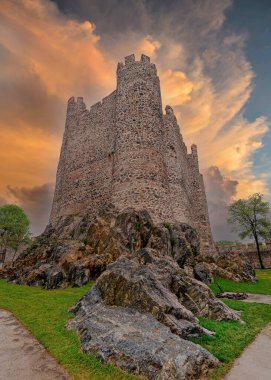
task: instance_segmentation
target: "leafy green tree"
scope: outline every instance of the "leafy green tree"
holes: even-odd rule
[[[30,244],[31,240],[29,229],[29,219],[21,208],[16,205],[11,204],[0,207],[0,247],[4,257],[8,248],[13,250],[14,254],[12,260],[13,263],[15,257],[18,250],[21,246],[26,244]]]
[[[228,222],[235,225],[237,231],[239,231],[239,235],[241,239],[248,237],[253,238],[256,244],[257,251],[260,265],[263,270],[264,268],[263,261],[261,255],[259,243],[261,239],[265,240],[270,237],[271,225],[270,221],[268,217],[270,207],[268,202],[263,200],[263,195],[259,193],[255,193],[246,199],[240,199],[232,203],[229,207],[229,217]]]

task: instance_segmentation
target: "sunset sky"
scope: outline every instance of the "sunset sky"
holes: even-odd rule
[[[271,175],[271,105],[271,2],[267,0],[169,0],[165,1],[137,0],[55,0],[1,0],[0,18],[0,204],[17,203],[23,207],[31,219],[31,229],[34,234],[40,233],[48,221],[54,187],[55,175],[64,127],[67,98],[74,96],[83,96],[88,107],[115,89],[115,75],[117,63],[133,52],[139,60],[141,53],[147,54],[157,66],[161,82],[163,105],[169,104],[173,106],[185,141],[188,146],[194,143],[198,145],[201,170],[204,174],[213,233],[216,240],[235,238],[226,223],[227,214],[226,205],[234,199],[256,192],[262,192],[270,201]]]

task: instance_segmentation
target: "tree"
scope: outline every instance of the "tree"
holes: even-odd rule
[[[16,205],[11,204],[0,207],[0,245],[2,253],[5,255],[8,248],[13,249],[14,253],[12,260],[13,262],[17,252],[20,247],[24,244],[30,244],[31,240],[29,229],[29,219],[21,208]]]
[[[229,217],[228,222],[234,224],[239,231],[239,235],[241,239],[248,237],[253,238],[256,244],[257,252],[261,268],[264,269],[264,265],[262,260],[259,243],[261,239],[266,239],[270,237],[271,225],[268,215],[270,207],[268,202],[263,200],[263,195],[259,193],[255,193],[246,199],[240,199],[234,202],[230,205],[228,209],[229,213]]]

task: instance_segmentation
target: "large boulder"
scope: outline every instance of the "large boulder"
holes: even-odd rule
[[[192,331],[188,323],[184,325],[188,332],[182,331],[183,327],[178,328],[178,321],[184,319],[197,326],[198,322],[194,315],[221,320],[226,320],[239,319],[239,315],[215,298],[210,289],[204,284],[187,275],[186,273],[173,258],[167,255],[163,256],[153,249],[146,248],[138,251],[131,255],[124,255],[108,266],[107,270],[98,278],[96,285],[100,290],[104,302],[109,305],[124,306],[131,306],[150,313],[169,327],[176,331],[180,330],[179,336],[188,336]]]
[[[208,372],[219,363],[210,353],[199,346],[183,339],[213,333],[200,326],[197,316],[202,316],[219,320],[240,320],[239,314],[228,307],[216,298],[206,285],[188,276],[171,255],[161,255],[155,250],[151,248],[145,248],[131,253],[122,255],[113,263],[108,266],[106,271],[97,279],[95,286],[70,310],[77,315],[73,320],[69,321],[68,326],[76,330],[80,337],[82,347],[84,351],[93,353],[104,362],[112,362],[124,369],[145,376],[150,379],[206,379]]]
[[[81,307],[75,318],[68,323],[68,327],[76,330],[80,337],[83,352],[92,353],[104,363],[110,362],[127,371],[155,380],[166,380],[207,379],[208,373],[219,364],[218,360],[205,349],[172,333],[168,327],[158,321],[150,314],[140,312],[130,307],[107,306],[100,302],[90,303]]]

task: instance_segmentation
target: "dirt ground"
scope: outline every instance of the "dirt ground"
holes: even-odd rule
[[[258,303],[271,304],[271,297],[270,295],[252,294],[248,294],[248,298],[244,300],[243,301],[251,303]],[[271,375],[270,378],[271,380]]]
[[[67,373],[48,353],[30,333],[15,319],[11,313],[5,310],[0,310],[0,380],[72,380]]]

